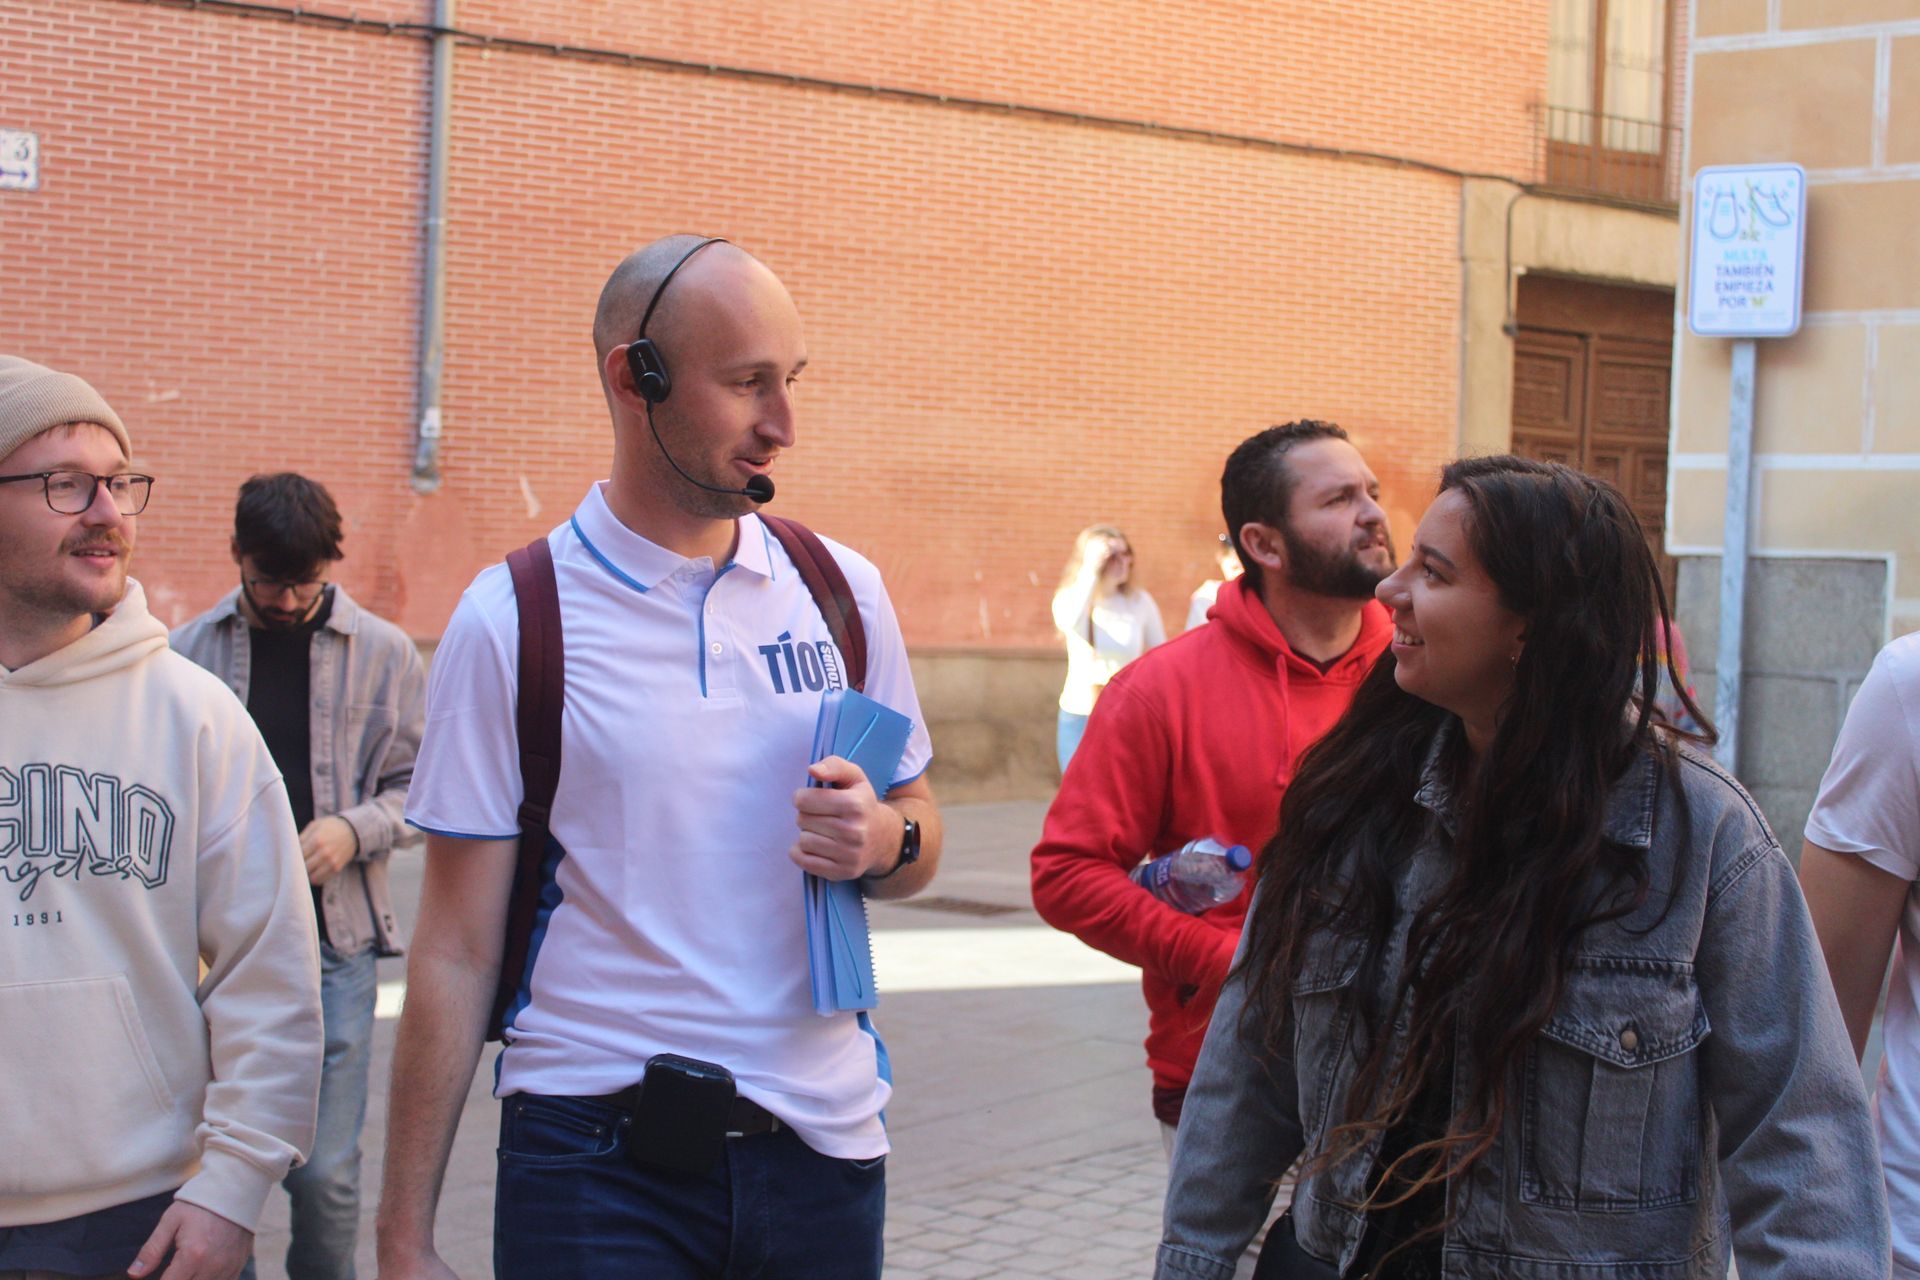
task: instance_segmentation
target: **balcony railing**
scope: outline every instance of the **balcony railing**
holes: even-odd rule
[[[1608,196],[1628,202],[1669,208],[1678,206],[1680,184],[1680,130],[1674,126],[1565,107],[1541,106],[1539,119],[1540,169],[1545,185],[1571,191]]]

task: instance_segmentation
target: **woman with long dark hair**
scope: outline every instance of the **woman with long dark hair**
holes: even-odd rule
[[[1496,456],[1450,464],[1404,565],[1378,588],[1395,619],[1396,639],[1337,726],[1306,755],[1284,799],[1233,974],[1221,996],[1188,1096],[1177,1142],[1157,1276],[1225,1280],[1264,1218],[1275,1181],[1304,1156],[1292,1212],[1270,1231],[1259,1274],[1283,1277],[1721,1280],[1734,1253],[1743,1279],[1879,1280],[1888,1273],[1888,1226],[1863,1087],[1792,869],[1756,807],[1735,781],[1677,737],[1639,690],[1655,690],[1668,612],[1653,558],[1630,507],[1615,488],[1560,465]]]

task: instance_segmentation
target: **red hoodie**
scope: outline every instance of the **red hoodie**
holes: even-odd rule
[[[1336,723],[1392,635],[1389,614],[1376,602],[1366,603],[1356,644],[1325,672],[1293,652],[1262,603],[1241,579],[1223,586],[1205,624],[1157,647],[1121,670],[1103,691],[1046,818],[1041,840],[1031,854],[1035,908],[1051,925],[1143,970],[1142,985],[1151,1016],[1146,1051],[1157,1092],[1178,1095],[1190,1080],[1217,993],[1229,969],[1246,911],[1247,895],[1198,916],[1180,913],[1130,882],[1127,872],[1141,861],[1207,835],[1260,852],[1275,830],[1280,799],[1302,752]],[[1177,1118],[1177,1102],[1169,1098],[1155,1112]]]

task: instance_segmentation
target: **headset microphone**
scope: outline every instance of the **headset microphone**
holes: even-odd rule
[[[746,497],[758,504],[768,503],[774,498],[775,486],[770,476],[762,474],[752,475],[744,487],[737,489],[712,485],[696,479],[680,466],[665,446],[654,424],[650,402],[647,409],[648,424],[662,455],[676,472],[689,483],[704,490],[721,494]]]

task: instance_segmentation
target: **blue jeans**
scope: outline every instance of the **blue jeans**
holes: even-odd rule
[[[884,1156],[870,1161],[835,1159],[811,1151],[791,1129],[728,1140],[719,1167],[705,1176],[637,1168],[627,1157],[627,1114],[596,1100],[515,1094],[503,1100],[495,1202],[495,1280],[571,1280],[619,1275],[661,1280],[880,1280],[885,1202]]]
[[[324,1054],[316,1133],[308,1161],[289,1172],[283,1183],[291,1197],[291,1233],[285,1266],[290,1280],[356,1280],[355,1256],[360,1215],[360,1138],[367,1105],[376,997],[376,955],[372,947],[347,957],[321,944],[321,990],[324,1027]]]
[[[1090,717],[1067,712],[1063,710],[1058,713],[1056,744],[1057,757],[1060,769],[1063,774],[1082,738]]]

